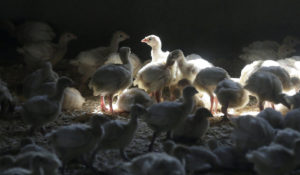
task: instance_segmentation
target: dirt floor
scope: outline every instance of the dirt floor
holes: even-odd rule
[[[12,116],[5,116],[0,117],[0,156],[8,154],[17,154],[19,149],[21,140],[29,136],[27,131],[29,127],[25,125],[18,115]],[[93,97],[91,91],[87,89],[83,94],[86,99],[82,109],[71,111],[63,111],[57,120],[48,124],[45,128],[47,133],[56,128],[74,123],[83,123],[89,120],[90,116],[95,115],[95,109],[97,109],[99,105],[99,97]],[[11,91],[16,98],[18,105],[22,103],[21,91],[22,87],[21,84],[26,71],[22,65],[11,65],[11,66],[0,67],[0,78],[7,83]],[[206,145],[207,140],[211,138],[217,139],[221,144],[226,145],[232,144],[230,137],[233,127],[231,123],[221,121],[221,117],[215,117],[210,120],[211,126],[207,133],[202,140],[197,143],[200,145]],[[143,121],[139,120],[136,134],[132,142],[126,150],[127,153],[130,158],[146,153],[148,144],[149,144],[152,132]],[[117,167],[119,167],[123,161],[120,156],[118,150],[112,150],[110,151],[100,152],[97,156],[94,166],[104,174],[122,174]],[[61,75],[70,76],[74,81],[78,81],[80,77],[76,73],[72,73],[71,68],[66,65],[62,65],[54,69]],[[80,174],[89,174],[89,173],[84,166],[76,163],[69,166],[65,174],[69,175]],[[36,132],[31,138],[38,144],[50,149],[44,136],[40,132]],[[162,146],[161,144],[165,137],[164,135],[161,135],[155,144],[154,149],[155,152],[162,152]],[[252,174],[249,172],[223,172],[221,173],[208,173],[211,174]],[[246,107],[246,110],[251,111],[256,110],[253,105]],[[123,116],[119,116],[117,119],[128,121],[128,117]],[[114,118],[108,116],[109,120]]]

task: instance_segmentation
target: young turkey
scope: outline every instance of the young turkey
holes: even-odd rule
[[[172,131],[173,133],[173,139],[176,141],[186,142],[190,142],[194,143],[199,139],[203,137],[207,131],[209,127],[209,117],[213,117],[213,116],[208,109],[201,107],[196,110],[195,114],[190,114],[177,128]]]
[[[246,152],[252,150],[254,150],[262,146],[269,145],[272,141],[275,135],[275,131],[269,123],[265,120],[259,117],[255,117],[248,115],[244,116],[241,116],[237,118],[233,118],[232,120],[234,124],[234,129],[231,137],[233,141],[235,144],[235,148],[240,151],[245,153]]]
[[[137,88],[132,88],[125,90],[119,97],[117,102],[118,110],[121,111],[130,112],[132,105],[139,104],[145,107],[146,108],[152,105],[154,102],[151,98],[144,90]]]
[[[257,97],[258,101],[259,109],[262,110],[264,109],[264,102],[267,101],[271,102],[276,104],[281,103],[287,107],[289,108],[289,105],[285,99],[286,95],[282,93],[282,84],[279,78],[273,74],[265,71],[258,71],[254,73],[253,73],[246,82],[244,88],[248,90],[253,95]]]
[[[101,109],[102,111],[106,111],[105,101],[104,101],[106,96],[107,96],[109,101],[110,111],[113,114],[112,100],[114,95],[119,94],[124,90],[129,87],[132,83],[132,66],[130,61],[129,60],[130,48],[126,47],[121,47],[119,53],[120,51],[120,56],[124,64],[109,64],[99,67],[92,77],[92,78],[89,83],[89,88],[93,90],[94,97],[100,95],[100,103]]]
[[[138,104],[132,106],[130,114],[131,118],[129,122],[125,122],[120,120],[114,120],[104,123],[102,126],[104,130],[104,135],[101,141],[100,139],[98,145],[93,155],[95,155],[99,150],[118,149],[119,148],[121,157],[125,160],[129,160],[126,153],[125,154],[125,149],[131,142],[133,138],[138,125],[138,121],[137,120],[140,116],[146,112],[144,108],[140,105]]]
[[[104,134],[103,128],[99,125],[99,121],[101,121],[101,117],[97,116],[93,116],[90,121],[90,124],[73,124],[68,126],[64,126],[57,129],[53,131],[46,136],[53,147],[55,151],[61,159],[63,163],[63,169],[66,164],[70,161],[74,159],[82,158],[85,164],[91,167],[90,163],[92,162],[91,158],[89,154],[94,150],[99,140],[101,140]]]
[[[290,128],[284,128],[286,129],[279,130],[276,134],[273,140],[274,143],[279,144],[285,147],[290,149],[294,149],[295,142],[300,139],[300,132]]]
[[[228,114],[227,109],[230,108],[239,108],[243,107],[247,105],[249,101],[249,95],[247,91],[238,83],[230,79],[227,79],[220,81],[217,85],[214,91],[218,99],[218,100],[222,106],[221,110],[224,115],[224,118],[222,119],[229,119],[227,118]]]
[[[38,92],[41,87],[44,83],[48,83],[50,82],[56,84],[57,81],[59,77],[57,73],[53,71],[52,66],[53,65],[49,62],[45,62],[42,66],[41,68],[30,74],[25,77],[23,81],[23,94],[26,99],[30,98],[36,95],[40,95],[42,94]]]
[[[282,129],[283,127],[283,119],[284,119],[281,113],[271,108],[267,108],[265,109],[258,114],[257,113],[257,117],[260,117],[264,119],[275,129]]]
[[[260,175],[280,175],[287,174],[292,171],[296,167],[294,155],[293,151],[281,145],[275,144],[271,144],[271,145],[258,148],[258,149],[246,154],[247,159],[251,162],[254,163],[254,170]]]
[[[192,82],[194,81],[199,71],[205,68],[209,67],[213,67],[213,64],[204,59],[199,56],[197,58],[193,57],[193,59],[189,60],[188,61],[188,57],[189,56],[185,57],[183,52],[182,51],[178,49],[174,51],[177,52],[178,58],[176,59],[179,69],[181,73],[181,78],[184,78]]]
[[[185,171],[184,167],[177,158],[168,155],[164,153],[148,153],[136,157],[130,162],[124,164],[124,166],[130,174],[135,175],[185,175]]]
[[[152,96],[155,95],[157,103],[161,101],[161,94],[164,87],[167,87],[171,85],[176,77],[174,77],[176,71],[176,67],[174,67],[175,61],[176,57],[177,59],[177,55],[175,52],[171,52],[167,57],[167,61],[165,62],[160,61],[154,62],[149,63],[142,68],[137,74],[136,78],[134,81],[134,85],[136,85],[140,88],[145,90],[147,93],[151,93]]]
[[[65,33],[61,35],[61,36],[58,43],[57,44],[45,41],[29,43],[25,44],[22,48],[18,48],[17,51],[24,56],[24,60],[28,68],[31,69],[35,68],[43,64],[44,62],[49,61],[54,65],[58,63],[65,55],[67,51],[67,47],[69,42],[72,40],[77,39],[77,38],[78,37],[71,33]]]
[[[223,80],[226,79],[230,78],[230,77],[227,71],[219,67],[210,67],[202,69],[198,72],[193,84],[198,91],[203,91],[208,94],[209,94],[210,98],[210,103],[211,103],[210,107],[210,111],[214,114],[217,110],[218,103],[217,99],[214,94],[214,91],[217,86],[218,83]],[[215,109],[213,109],[214,104],[215,102]]]
[[[190,146],[190,147],[182,145],[177,145],[172,141],[166,141],[164,144],[164,148],[168,153],[169,154],[179,159],[185,167],[186,169],[189,173],[189,175],[193,175],[194,173],[198,171],[205,172],[213,169],[218,167],[220,163],[218,158],[213,152],[206,148],[202,146]]]
[[[146,36],[143,40],[142,38],[141,42],[145,43],[151,47],[152,48],[151,52],[152,62],[165,62],[169,54],[169,51],[164,52],[164,51],[161,50],[162,46],[162,45],[161,41],[159,37],[155,35],[148,35],[150,36]]]
[[[193,87],[191,86],[187,86],[183,91],[183,95],[184,99],[183,102],[164,102],[156,104],[154,104],[148,108],[146,114],[141,117],[153,131],[153,136],[151,142],[149,146],[149,151],[152,151],[154,142],[155,142],[156,137],[160,135],[163,132],[168,132],[168,137],[170,137],[171,131],[177,128],[185,119],[188,115],[192,111],[194,103],[193,97],[197,92],[197,90]]]
[[[54,94],[50,96],[45,95],[43,96],[35,96],[27,100],[21,107],[20,111],[23,119],[25,123],[31,125],[31,132],[32,132],[37,128],[42,127],[46,124],[54,120],[60,115],[61,111],[65,88],[70,86],[73,83],[72,80],[66,77],[60,77],[56,84],[56,89]]]
[[[115,31],[113,35],[110,42],[110,45],[105,47],[101,46],[90,50],[80,52],[76,58],[70,62],[74,66],[78,67],[78,72],[83,75],[82,76],[81,83],[83,87],[89,78],[93,75],[98,68],[102,66],[106,63],[111,63],[118,64],[122,63],[122,60],[116,59],[110,60],[109,56],[117,52],[119,48],[119,43],[129,38],[129,35],[122,31]]]
[[[299,40],[294,37],[288,36],[283,39],[283,43],[281,44],[275,41],[266,40],[264,41],[256,41],[252,43],[248,46],[243,48],[243,53],[238,57],[248,63],[253,61],[260,60],[275,59],[275,60],[284,58],[294,53],[295,51],[294,47],[299,43]]]

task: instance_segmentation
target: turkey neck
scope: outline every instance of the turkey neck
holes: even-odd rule
[[[62,100],[64,96],[64,91],[66,87],[64,87],[60,85],[59,84],[58,82],[56,85],[56,89],[55,93],[51,98],[51,99],[59,101],[63,101]]]
[[[129,122],[129,125],[137,125],[137,119],[138,117],[136,113],[135,115],[132,111],[130,115],[131,115],[131,118]]]
[[[177,61],[179,69],[182,71],[182,68],[183,70],[185,66],[186,68],[187,62],[184,57],[180,57]]]
[[[158,44],[154,46],[152,46],[152,57],[153,59],[154,55],[160,55],[162,53],[161,46],[162,48],[161,43],[162,42],[158,42]],[[152,61],[156,61],[158,60],[154,60]]]
[[[110,47],[109,45],[110,49],[110,51],[113,52],[117,52],[119,47],[119,42],[116,37],[113,37],[110,43]]]
[[[69,41],[65,40],[62,38],[59,40],[58,47],[55,54],[54,53],[54,57],[51,61],[52,64],[54,65],[61,60],[66,53],[67,52],[67,48]]]
[[[182,105],[184,109],[185,113],[186,111],[186,116],[192,111],[194,104],[193,96],[184,96],[184,101]]]
[[[120,54],[120,57],[122,61],[124,66],[131,72],[132,72],[132,67],[131,63],[129,59],[129,54],[125,55]]]
[[[138,122],[137,119],[137,115],[132,113],[131,114],[131,118],[127,125],[128,130],[129,128],[128,132],[130,129],[130,132],[134,133],[136,131]]]

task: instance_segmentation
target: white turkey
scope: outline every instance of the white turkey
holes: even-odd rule
[[[141,42],[145,43],[151,47],[152,48],[151,53],[151,57],[152,57],[151,61],[154,62],[165,62],[169,54],[169,51],[164,52],[164,51],[161,50],[162,46],[162,45],[161,41],[159,37],[155,35],[148,35],[150,36],[146,36],[143,40],[142,38]]]
[[[171,52],[168,56],[166,62],[161,61],[153,62],[149,63],[139,70],[139,71],[134,81],[134,85],[136,85],[140,88],[145,90],[147,93],[151,93],[151,95],[156,97],[156,101],[159,102],[161,101],[161,96],[163,88],[166,87],[170,86],[171,84],[175,82],[176,68],[174,64],[175,64],[177,56],[177,52]]]

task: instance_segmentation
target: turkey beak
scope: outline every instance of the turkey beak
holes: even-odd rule
[[[149,41],[147,38],[145,38],[141,40],[141,42],[146,43]]]
[[[196,89],[194,93],[197,94],[198,92]]]

